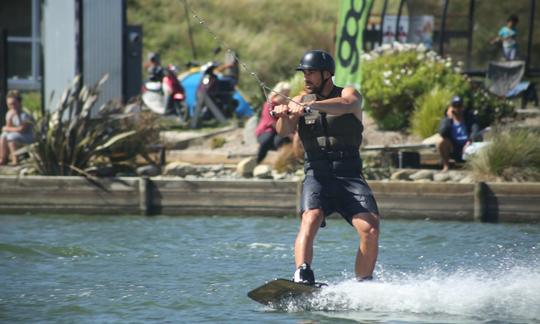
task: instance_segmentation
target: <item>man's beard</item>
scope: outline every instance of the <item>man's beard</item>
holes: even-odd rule
[[[304,89],[307,94],[320,94],[322,90],[322,86],[320,86],[318,87],[311,83],[309,84],[310,88],[309,86],[308,88],[308,84],[305,84]]]

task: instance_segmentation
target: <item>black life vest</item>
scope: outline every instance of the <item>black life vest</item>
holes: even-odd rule
[[[299,118],[299,135],[302,141],[306,153],[315,153],[321,151],[354,151],[358,152],[362,141],[363,124],[353,113],[338,115],[329,115],[325,113],[318,113],[317,117],[314,121],[306,123],[306,117],[309,121],[309,116]],[[335,86],[326,98],[318,98],[318,100],[340,97],[342,92],[343,88]]]

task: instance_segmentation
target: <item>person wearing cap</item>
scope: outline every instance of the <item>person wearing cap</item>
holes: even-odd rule
[[[296,70],[304,73],[304,90],[307,95],[295,97],[286,104],[274,107],[274,114],[277,118],[276,129],[282,137],[298,131],[305,152],[304,177],[301,199],[301,222],[294,246],[296,268],[293,278],[295,282],[315,284],[315,277],[311,266],[313,259],[313,248],[314,240],[319,228],[326,226],[326,217],[335,212],[339,213],[356,230],[360,237],[360,241],[356,256],[355,267],[356,278],[361,281],[372,279],[378,252],[379,224],[379,213],[377,204],[371,190],[362,175],[362,162],[359,151],[362,140],[362,95],[353,87],[339,87],[334,84],[332,78],[335,72],[335,61],[329,53],[319,50],[305,52]]]
[[[464,110],[463,99],[458,96],[454,96],[451,101],[449,106],[439,126],[439,135],[443,138],[438,142],[437,147],[441,157],[442,163],[442,169],[444,172],[448,171],[450,158],[452,158],[457,162],[463,162],[462,155],[466,147],[474,141],[481,140],[480,131],[479,127],[473,114]]]

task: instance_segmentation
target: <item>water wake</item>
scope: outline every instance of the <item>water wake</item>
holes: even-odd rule
[[[444,274],[435,269],[424,274],[408,275],[401,274],[393,276],[389,275],[372,282],[359,282],[348,280],[331,285],[306,303],[290,303],[288,310],[293,311],[305,310],[326,312],[329,316],[356,320],[377,319],[409,320],[415,322],[423,322],[422,317],[428,322],[434,322],[438,317],[442,322],[468,320],[513,322],[517,321],[534,322],[540,320],[540,270],[536,267],[515,267],[504,272],[468,271],[459,270],[450,274]]]

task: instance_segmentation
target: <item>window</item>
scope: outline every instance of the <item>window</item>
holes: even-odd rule
[[[8,84],[9,88],[18,89],[39,89],[41,80],[40,69],[40,0],[2,0],[0,4],[0,28],[7,30],[8,34],[7,45],[8,65],[7,69],[8,77]]]

